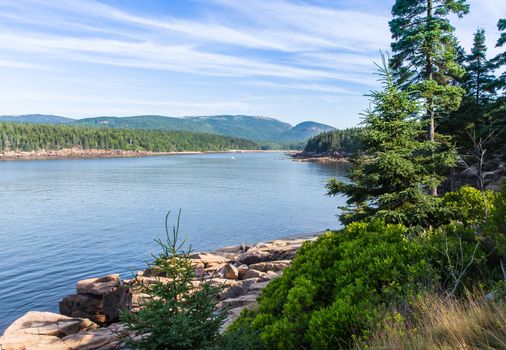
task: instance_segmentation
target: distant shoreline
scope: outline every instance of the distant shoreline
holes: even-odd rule
[[[46,160],[69,159],[90,159],[113,158],[122,158],[145,157],[159,156],[180,155],[212,154],[229,153],[279,153],[281,152],[291,154],[296,151],[284,150],[237,150],[215,151],[191,151],[169,152],[133,151],[135,150],[116,150],[86,149],[72,148],[70,149],[53,150],[23,151],[12,151],[0,152],[0,160]]]
[[[324,153],[320,154],[300,152],[296,153],[291,153],[291,156],[294,161],[307,162],[333,163],[349,163],[350,161],[349,157],[344,155]]]

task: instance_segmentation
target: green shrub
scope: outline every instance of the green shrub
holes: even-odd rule
[[[291,265],[281,277],[272,281],[260,296],[258,313],[254,317],[250,314],[241,316],[229,331],[229,335],[239,329],[251,328],[249,332],[258,332],[266,349],[288,349],[305,348],[318,349],[345,348],[351,346],[353,339],[369,334],[369,326],[379,320],[388,304],[402,301],[406,298],[417,293],[432,278],[430,268],[425,262],[422,247],[417,241],[407,239],[405,226],[388,224],[378,220],[368,223],[353,223],[341,231],[327,233],[311,244],[305,243]]]
[[[240,317],[228,327],[226,332],[222,336],[219,342],[218,348],[221,350],[237,350],[241,349],[256,350],[265,350],[263,343],[259,336],[260,331],[256,330],[251,327],[251,323],[254,319],[258,311],[245,308],[242,312]]]
[[[225,318],[225,312],[216,311],[218,296],[223,287],[215,286],[204,280],[197,286],[193,282],[195,275],[195,269],[190,258],[191,248],[187,250],[183,249],[184,242],[179,244],[179,215],[171,237],[168,227],[168,213],[165,220],[166,233],[166,241],[157,240],[162,249],[162,253],[154,257],[160,275],[166,276],[167,280],[163,281],[158,276],[155,283],[145,283],[139,280],[138,285],[139,290],[148,296],[142,303],[140,311],[133,313],[123,313],[122,318],[128,329],[135,331],[140,337],[129,341],[128,347],[138,349],[171,349],[175,350],[192,349],[211,349],[216,343],[219,336],[219,330]]]
[[[498,267],[502,265],[501,270],[504,268],[505,272],[501,271],[501,274],[506,273],[506,184],[505,182],[500,192],[495,195],[494,207],[484,226],[485,245],[487,250],[489,253],[489,265]]]
[[[476,228],[467,226],[461,223],[454,222],[427,232],[425,236],[419,238],[420,243],[425,246],[426,258],[436,273],[437,279],[432,282],[439,282],[439,289],[443,294],[462,295],[467,291],[471,291],[482,286],[490,278],[487,263],[487,254],[482,243],[482,239],[477,233]]]
[[[499,281],[503,280],[506,272],[506,184],[499,193],[488,191],[481,192],[469,186],[463,186],[459,190],[445,194],[442,201],[442,206],[447,212],[447,219],[451,220],[450,224],[444,225],[434,230],[429,231],[427,244],[432,258],[431,262],[440,273],[443,288],[447,292],[452,292],[455,281],[455,275],[466,270],[462,277],[456,293],[461,294],[467,290],[479,287],[488,290]]]
[[[462,186],[456,191],[447,193],[443,196],[442,203],[446,220],[455,220],[461,222],[466,225],[474,225],[482,223],[487,220],[487,217],[494,211],[494,202],[495,196],[494,192],[489,190],[482,192],[475,188],[470,186]]]

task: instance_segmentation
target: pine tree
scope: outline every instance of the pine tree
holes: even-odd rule
[[[212,284],[211,281],[202,279],[198,285],[194,284],[195,270],[194,262],[191,258],[191,248],[183,249],[184,243],[179,241],[179,227],[180,211],[171,235],[168,226],[169,212],[165,218],[166,241],[156,240],[162,249],[162,254],[153,255],[156,264],[148,264],[148,268],[156,270],[158,275],[166,277],[164,281],[161,277],[154,277],[155,281],[147,283],[140,279],[136,281],[136,286],[145,297],[141,302],[141,309],[135,313],[125,312],[120,317],[127,327],[141,336],[127,340],[129,348],[154,350],[171,349],[175,350],[196,349],[213,349],[219,336],[219,331],[226,317],[224,310],[217,311],[218,297],[224,286],[217,284]]]
[[[437,198],[427,194],[427,189],[438,185],[445,179],[437,174],[443,169],[454,165],[456,158],[454,150],[438,138],[432,142],[427,141],[424,136],[425,122],[418,120],[421,110],[419,102],[412,97],[410,92],[401,90],[395,80],[391,71],[383,57],[383,67],[379,66],[383,90],[371,93],[372,109],[366,111],[360,140],[364,151],[353,160],[353,168],[350,175],[352,183],[346,183],[333,178],[327,185],[329,195],[343,194],[348,197],[347,206],[342,208],[341,222],[345,224],[359,220],[369,220],[380,216],[387,222],[426,226],[430,224],[437,206]]]
[[[460,54],[466,72],[462,78],[458,81],[459,85],[463,87],[466,92],[461,105],[457,111],[451,113],[448,117],[441,120],[441,131],[447,134],[451,134],[457,142],[461,151],[466,152],[472,145],[469,137],[469,133],[480,135],[489,132],[491,127],[492,122],[490,118],[491,105],[495,98],[495,77],[493,73],[494,67],[492,63],[487,59],[486,55],[487,49],[485,41],[485,33],[484,29],[478,29],[474,35],[474,42],[470,54],[466,55]]]
[[[390,63],[396,74],[398,80],[403,86],[417,92],[416,97],[425,102],[423,107],[426,117],[429,121],[428,136],[430,141],[435,142],[436,119],[458,109],[465,91],[451,82],[463,75],[464,71],[457,61],[457,42],[454,36],[454,29],[451,25],[448,16],[453,13],[460,17],[469,12],[469,7],[465,0],[397,0],[392,9],[393,19],[389,22],[393,40],[392,47],[393,55]],[[437,188],[433,187],[431,191],[433,195],[437,195]]]
[[[464,73],[462,68],[457,64],[457,43],[453,34],[454,30],[447,18],[449,14],[455,14],[460,17],[467,13],[469,8],[465,0],[397,0],[392,9],[393,19],[389,22],[393,40],[392,47],[393,55],[391,65],[401,82],[407,86],[411,85],[414,89],[419,91],[419,96],[425,100],[425,107],[427,117],[430,121],[429,137],[432,142],[435,138],[435,119],[437,114],[457,109],[460,104],[460,100],[463,93],[462,89],[450,84],[453,79],[460,76]]]
[[[499,20],[497,26],[498,30],[502,32],[497,42],[496,47],[506,47],[506,18]],[[501,68],[502,66],[506,66],[506,50],[498,55],[493,60],[497,68]],[[500,77],[498,81],[498,87],[502,89],[504,95],[506,96],[506,72],[503,72]]]
[[[497,153],[502,154],[503,160],[506,160],[506,71],[503,71],[501,75],[497,79],[495,85],[500,93],[500,96],[494,104],[493,109],[494,124],[500,133],[497,143]],[[506,18],[504,18],[499,20],[497,25],[498,29],[501,33],[496,45],[496,47],[503,47],[506,49]],[[506,68],[506,50],[504,50],[493,59],[494,67],[500,70]]]
[[[473,46],[471,50],[471,54],[467,57],[466,74],[467,79],[466,86],[469,95],[473,97],[475,107],[480,114],[485,113],[484,109],[488,103],[489,103],[494,92],[493,85],[494,77],[492,64],[488,61],[486,56],[487,48],[485,42],[485,29],[478,29],[474,36]]]

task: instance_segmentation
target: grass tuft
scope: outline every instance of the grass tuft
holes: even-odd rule
[[[506,304],[502,301],[487,301],[483,296],[466,300],[448,299],[438,296],[430,295],[413,304],[408,317],[404,317],[398,312],[393,312],[373,335],[371,340],[366,344],[361,344],[358,348],[377,349],[420,350],[441,349],[506,349]]]

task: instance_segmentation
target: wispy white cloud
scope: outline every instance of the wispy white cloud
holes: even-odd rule
[[[48,67],[49,66],[39,65],[34,63],[18,61],[19,60],[8,60],[0,59],[0,68],[10,68],[29,69],[33,69],[50,70],[54,70],[54,68]]]
[[[349,89],[336,86],[323,84],[313,83],[283,83],[264,81],[249,81],[248,84],[262,87],[280,89],[298,90],[320,92],[338,94],[350,94],[354,95],[361,93],[350,89]]]
[[[274,107],[273,114],[290,116],[304,110],[330,115],[347,109],[355,112],[367,107],[367,98],[360,96],[377,86],[374,62],[379,60],[379,50],[389,49],[390,39],[388,24],[393,0],[382,2],[371,0],[350,1],[268,0],[203,0],[193,2],[192,14],[170,10],[178,6],[175,2],[160,2],[163,12],[144,11],[141,2],[110,2],[106,0],[4,0],[0,2],[0,68],[14,92],[9,101],[14,110],[30,99],[36,105],[48,104],[64,98],[75,106],[80,105],[82,112],[95,104],[113,111],[132,110],[180,112],[186,110],[232,113],[236,111],[258,113]],[[469,49],[475,27],[486,27],[491,55],[498,51],[492,48],[497,38],[495,26],[499,14],[506,14],[506,0],[470,0],[472,13],[461,20],[454,21],[460,41]],[[95,78],[114,81],[109,90],[102,88],[101,92],[128,96],[117,98],[91,96],[86,89],[95,84],[78,83],[73,96],[48,80],[62,81],[72,79],[85,82],[90,71]],[[44,71],[46,69],[57,69],[53,76],[44,75],[47,92],[43,99],[35,91],[28,95],[21,85],[21,76],[12,72]],[[174,77],[185,84],[185,93],[191,92],[193,99],[181,101]],[[158,90],[168,90],[176,102],[166,99]],[[129,88],[132,79],[143,89]],[[327,107],[310,105],[323,102]],[[30,72],[22,76],[29,80]],[[146,98],[151,90],[153,98]]]
[[[326,70],[309,69],[275,63],[201,51],[192,46],[184,45],[167,45],[150,42],[138,42],[107,39],[93,39],[21,33],[12,35],[0,33],[0,44],[2,48],[29,54],[43,54],[47,57],[68,59],[127,67],[138,68],[168,70],[208,75],[229,76],[257,76],[278,77],[296,79],[341,79],[340,75],[334,72]]]
[[[355,68],[354,61],[349,60],[339,68],[339,58],[335,65],[309,66],[300,63],[313,61],[319,54],[333,50],[367,50],[368,46],[377,46],[381,42],[377,35],[369,35],[366,27],[371,26],[371,32],[375,32],[382,22],[380,17],[355,12],[331,10],[309,5],[294,5],[283,1],[259,2],[220,2],[230,10],[249,17],[256,25],[242,25],[237,22],[227,25],[219,24],[214,21],[198,19],[190,20],[169,18],[157,19],[132,14],[98,2],[77,0],[73,1],[56,1],[40,4],[50,13],[63,13],[74,16],[79,15],[74,22],[59,16],[43,21],[43,11],[36,13],[34,24],[48,23],[53,27],[73,28],[80,31],[80,36],[74,36],[70,33],[60,32],[48,34],[4,30],[0,38],[1,48],[27,53],[44,54],[54,58],[71,59],[126,67],[170,70],[208,75],[231,76],[259,76],[298,79],[329,79],[351,81],[361,84],[371,84],[367,79],[353,77],[353,71],[359,71],[360,63]],[[272,51],[272,55],[249,55],[237,51],[234,55],[217,52],[208,42],[212,42],[244,48],[253,48]],[[96,32],[111,33],[110,25],[115,22],[133,24],[140,27],[133,39],[131,29],[117,28],[117,38],[96,38]],[[30,19],[30,15],[36,1],[21,0],[14,7],[28,14],[24,19],[24,23]],[[90,16],[105,19],[108,28],[81,23],[83,14],[86,21]],[[166,31],[182,34],[173,40],[167,40]],[[340,57],[339,52],[328,52],[336,58]],[[360,22],[361,30],[355,30],[356,23]],[[258,16],[259,12],[270,15]]]
[[[383,48],[389,38],[388,27],[388,17],[354,10],[345,10],[313,5],[300,2],[296,3],[280,0],[275,1],[263,0],[245,0],[241,1],[227,0],[215,0],[227,8],[232,8],[261,26],[269,29],[269,33],[274,37],[278,36],[290,41],[291,36],[295,41],[303,39],[297,43],[302,44],[307,43],[310,51],[316,43],[318,48],[331,48],[362,52]],[[299,51],[304,51],[304,46],[298,46]]]

